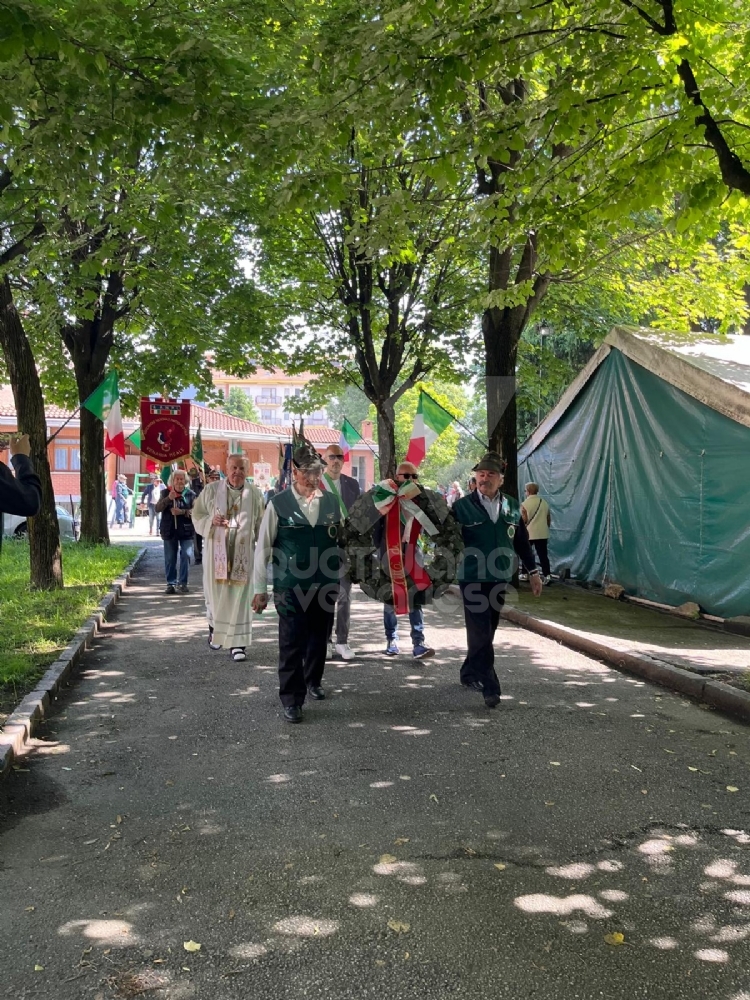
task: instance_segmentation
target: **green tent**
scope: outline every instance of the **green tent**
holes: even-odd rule
[[[601,584],[618,583],[630,594],[672,606],[694,600],[707,613],[727,618],[750,613],[750,337],[732,337],[727,342],[667,343],[662,332],[615,328],[557,405],[519,450],[519,483],[537,482],[552,511],[552,528],[549,547],[553,571],[569,570],[572,578]]]

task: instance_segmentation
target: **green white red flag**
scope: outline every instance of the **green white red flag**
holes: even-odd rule
[[[105,424],[105,437],[104,446],[106,450],[125,458],[125,439],[123,431],[117,372],[113,370],[81,405],[86,408]]]
[[[455,418],[422,389],[420,393],[416,415],[409,446],[404,460],[416,466],[420,465],[430,447]]]
[[[344,418],[340,434],[340,439],[339,444],[342,450],[344,457],[344,462],[350,462],[350,456],[351,448],[361,436],[350,422]]]

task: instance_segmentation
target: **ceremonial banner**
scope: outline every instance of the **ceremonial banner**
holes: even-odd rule
[[[189,456],[191,451],[190,438],[190,402],[159,399],[153,400],[143,397],[141,401],[141,452],[165,465]]]
[[[254,485],[264,493],[271,488],[271,467],[270,463],[261,462],[259,463],[253,463],[253,477]]]

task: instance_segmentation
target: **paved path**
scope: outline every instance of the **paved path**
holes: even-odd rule
[[[354,663],[328,665],[329,700],[309,706],[303,726],[282,723],[275,691],[275,618],[263,615],[248,664],[207,649],[199,596],[165,598],[157,549],[84,663],[84,675],[61,704],[27,760],[0,787],[1,997],[110,1000],[141,995],[178,1000],[292,1000],[314,998],[607,1000],[749,1000],[750,988],[750,748],[747,728],[505,623],[497,637],[505,699],[495,713],[456,683],[464,636],[455,604],[427,613],[428,636],[439,652],[431,662],[384,659],[381,611],[358,595],[352,644],[365,652]],[[622,946],[606,944],[607,934],[624,934]]]

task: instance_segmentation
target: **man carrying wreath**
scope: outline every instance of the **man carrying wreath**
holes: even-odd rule
[[[423,607],[416,599],[420,591],[415,591],[408,614],[414,659],[425,659],[434,656],[434,649],[426,644],[424,629]],[[408,511],[402,508],[399,519],[401,538],[399,543],[401,547],[401,556],[408,558],[411,550],[414,554],[412,564],[418,570],[420,566],[420,554],[416,545],[417,539],[421,531],[419,523],[414,526],[414,519],[409,517]],[[385,655],[390,656],[399,655],[397,609],[394,603],[384,602],[383,620],[386,639]],[[421,493],[422,489],[418,484],[418,469],[411,463],[402,461],[397,468],[395,482],[399,488],[406,483],[413,483],[415,496]],[[384,560],[389,561],[391,541],[387,538],[388,524],[386,518],[381,523],[380,541]],[[414,535],[409,549],[409,533]]]
[[[285,720],[294,724],[302,721],[302,708],[308,691],[314,700],[324,700],[325,692],[321,685],[341,574],[341,550],[339,544],[341,508],[335,493],[321,491],[319,484],[325,464],[308,442],[294,450],[292,461],[293,481],[291,487],[271,497],[261,524],[256,551],[253,610],[259,614],[267,607],[266,565],[272,559],[274,601],[279,619],[279,692]]]
[[[542,592],[542,583],[517,500],[501,492],[505,462],[496,452],[488,452],[472,470],[476,477],[476,489],[454,503],[450,512],[460,526],[465,547],[458,569],[458,579],[464,606],[468,651],[459,675],[463,686],[482,692],[487,708],[494,708],[500,702],[500,684],[494,668],[494,653],[493,642],[505,596],[515,565],[515,555],[519,557],[528,572],[533,594],[537,598]]]

